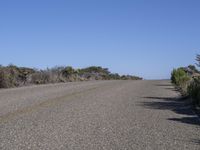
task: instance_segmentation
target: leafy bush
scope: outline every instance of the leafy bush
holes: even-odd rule
[[[189,94],[192,98],[193,103],[199,105],[200,107],[200,77],[196,77],[198,78],[194,78],[190,85],[188,87],[188,92]]]
[[[194,65],[190,65],[187,67],[183,67],[176,69],[173,70],[171,74],[171,81],[182,90],[183,94],[189,95],[192,99],[193,103],[200,106],[200,72]],[[200,67],[200,55],[197,55],[196,60],[197,61],[196,65],[199,67]]]
[[[171,74],[171,78],[172,82],[173,83],[179,87],[180,87],[184,95],[185,93],[186,95],[187,89],[188,84],[189,86],[189,82],[191,79],[188,75],[182,68],[177,68],[179,69],[174,69]]]
[[[190,80],[190,78],[187,74],[183,69],[179,68],[180,69],[174,69],[171,75],[171,77],[172,83],[173,83],[178,86],[180,86],[184,84]]]

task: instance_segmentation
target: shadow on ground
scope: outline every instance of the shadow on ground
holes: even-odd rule
[[[175,91],[176,92],[180,92],[180,89],[174,88],[175,87],[171,87],[169,88],[164,88],[167,90]]]
[[[157,86],[161,88],[163,87],[163,89],[172,90],[170,91],[180,92],[181,94],[181,89],[177,87],[174,87],[173,84],[169,83],[170,84],[155,84],[155,86]]]
[[[168,86],[172,87],[174,85],[170,84],[155,84],[155,86],[167,87]]]
[[[186,115],[188,117],[176,118],[170,118],[167,120],[183,123],[194,125],[200,125],[199,117],[192,111],[192,107],[190,103],[187,98],[188,97],[182,98],[164,97],[142,97],[146,99],[151,99],[151,101],[146,102],[141,102],[141,105],[145,107],[145,108],[152,109],[169,110],[170,110],[178,114]]]
[[[200,140],[194,140],[196,139],[192,140],[193,143],[200,145]]]
[[[193,110],[193,107],[188,97],[141,97],[144,99],[148,99],[148,101],[141,102],[140,105],[148,109],[153,109],[166,110],[170,110],[178,114],[184,115],[183,117],[175,118],[168,118],[167,120],[174,122],[177,122],[186,124],[198,127],[199,129],[200,125],[200,116],[196,115]],[[158,86],[166,90],[172,90],[170,91],[181,92],[176,88],[172,86],[174,85],[169,84],[157,84],[154,86]],[[199,139],[195,139],[189,142],[193,142],[192,143],[200,145],[200,141]]]
[[[189,117],[175,118],[170,118],[167,120],[175,121],[183,123],[191,124],[196,125],[200,125],[199,122],[198,117],[196,116],[194,117]]]
[[[200,120],[198,116],[193,112],[191,104],[190,104],[188,99],[186,97],[184,98],[163,97],[162,97],[143,97],[141,98],[149,99],[149,101],[141,102],[140,104],[144,107],[148,109],[153,109],[166,110],[170,110],[178,114],[180,114],[184,115],[184,117],[174,118],[168,118],[167,120],[174,122],[184,123],[185,124],[192,125],[198,127],[200,127]],[[200,145],[200,140],[194,139],[196,140],[189,141],[194,144]]]

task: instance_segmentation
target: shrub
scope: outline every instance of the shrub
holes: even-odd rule
[[[99,73],[106,74],[107,75],[111,73],[109,71],[108,68],[103,68],[99,66],[98,67],[94,66],[92,66],[90,67],[84,68],[79,70],[80,73]]]
[[[9,87],[8,77],[3,69],[1,67],[0,74],[0,88],[5,88]]]
[[[191,79],[187,73],[181,68],[177,68],[179,69],[174,69],[172,72],[171,77],[172,83],[173,83],[179,87],[180,87],[184,95],[185,94],[187,93],[187,87],[189,84],[189,82]]]
[[[194,78],[190,85],[188,87],[188,92],[192,99],[193,103],[199,105],[200,107],[200,77],[196,77],[198,78]]]
[[[178,86],[182,86],[180,85],[184,84],[190,80],[190,78],[187,74],[183,69],[179,68],[180,69],[174,69],[171,75],[171,77],[172,83],[173,83]]]
[[[75,71],[71,66],[67,66],[69,67],[65,67],[62,71],[62,75],[65,77],[68,77],[76,72]]]
[[[0,70],[0,88],[6,88],[18,86],[20,82],[19,79],[19,71],[17,67],[12,65],[11,67],[11,65],[7,67],[1,67]]]
[[[109,76],[109,79],[119,80],[120,79],[120,75],[117,73],[113,74],[112,72]]]
[[[39,71],[41,72],[37,72],[33,74],[32,74],[31,78],[31,82],[35,84],[43,84],[50,83],[50,74],[48,72],[44,71]]]

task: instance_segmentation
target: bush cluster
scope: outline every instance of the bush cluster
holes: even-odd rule
[[[0,66],[0,88],[6,88],[20,86],[26,84],[29,75],[34,73],[36,71],[33,69],[22,67],[20,68],[13,65],[10,65],[6,67]]]
[[[29,68],[22,67],[18,67],[13,65],[8,65],[10,66],[0,66],[0,88],[4,88],[15,87],[33,84],[45,84],[50,83],[69,82],[78,81],[99,80],[141,80],[142,78],[135,76],[126,75],[120,76],[120,75],[116,73],[112,73],[106,68],[99,67],[93,66],[81,69],[75,69],[70,66],[64,67],[60,67],[48,68],[44,70],[40,70]]]
[[[180,89],[183,94],[191,97],[193,104],[200,106],[200,73],[196,67],[192,65],[191,65],[187,67],[183,67],[176,69],[174,69],[171,74],[171,80],[176,86],[180,88]],[[200,55],[198,55],[197,58],[198,62],[198,66],[200,66]]]

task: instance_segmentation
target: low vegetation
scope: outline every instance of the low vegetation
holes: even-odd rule
[[[191,97],[193,104],[197,105],[195,106],[200,106],[200,73],[196,67],[192,65],[191,65],[187,67],[183,67],[176,69],[174,69],[171,74],[171,79],[172,83],[176,85],[176,87],[178,87],[182,93],[183,94]],[[200,67],[200,55],[197,55],[197,66]]]
[[[182,68],[177,68],[179,69],[174,69],[172,72],[171,77],[172,83],[174,83],[177,87],[181,88],[182,93],[185,94],[187,93],[187,87],[191,78]]]
[[[69,66],[65,67],[55,67],[50,69],[48,68],[44,70],[39,70],[31,68],[22,67],[18,67],[13,65],[8,65],[10,66],[0,66],[0,88],[4,88],[17,87],[26,85],[39,84],[55,83],[64,82],[84,81],[95,80],[141,80],[142,78],[136,76],[126,75],[122,75],[122,76],[116,73],[112,73],[106,68],[99,67],[93,66],[81,69],[75,69]]]
[[[200,106],[200,77],[197,77],[193,79],[193,80],[188,87],[188,94],[191,96],[193,104]]]

